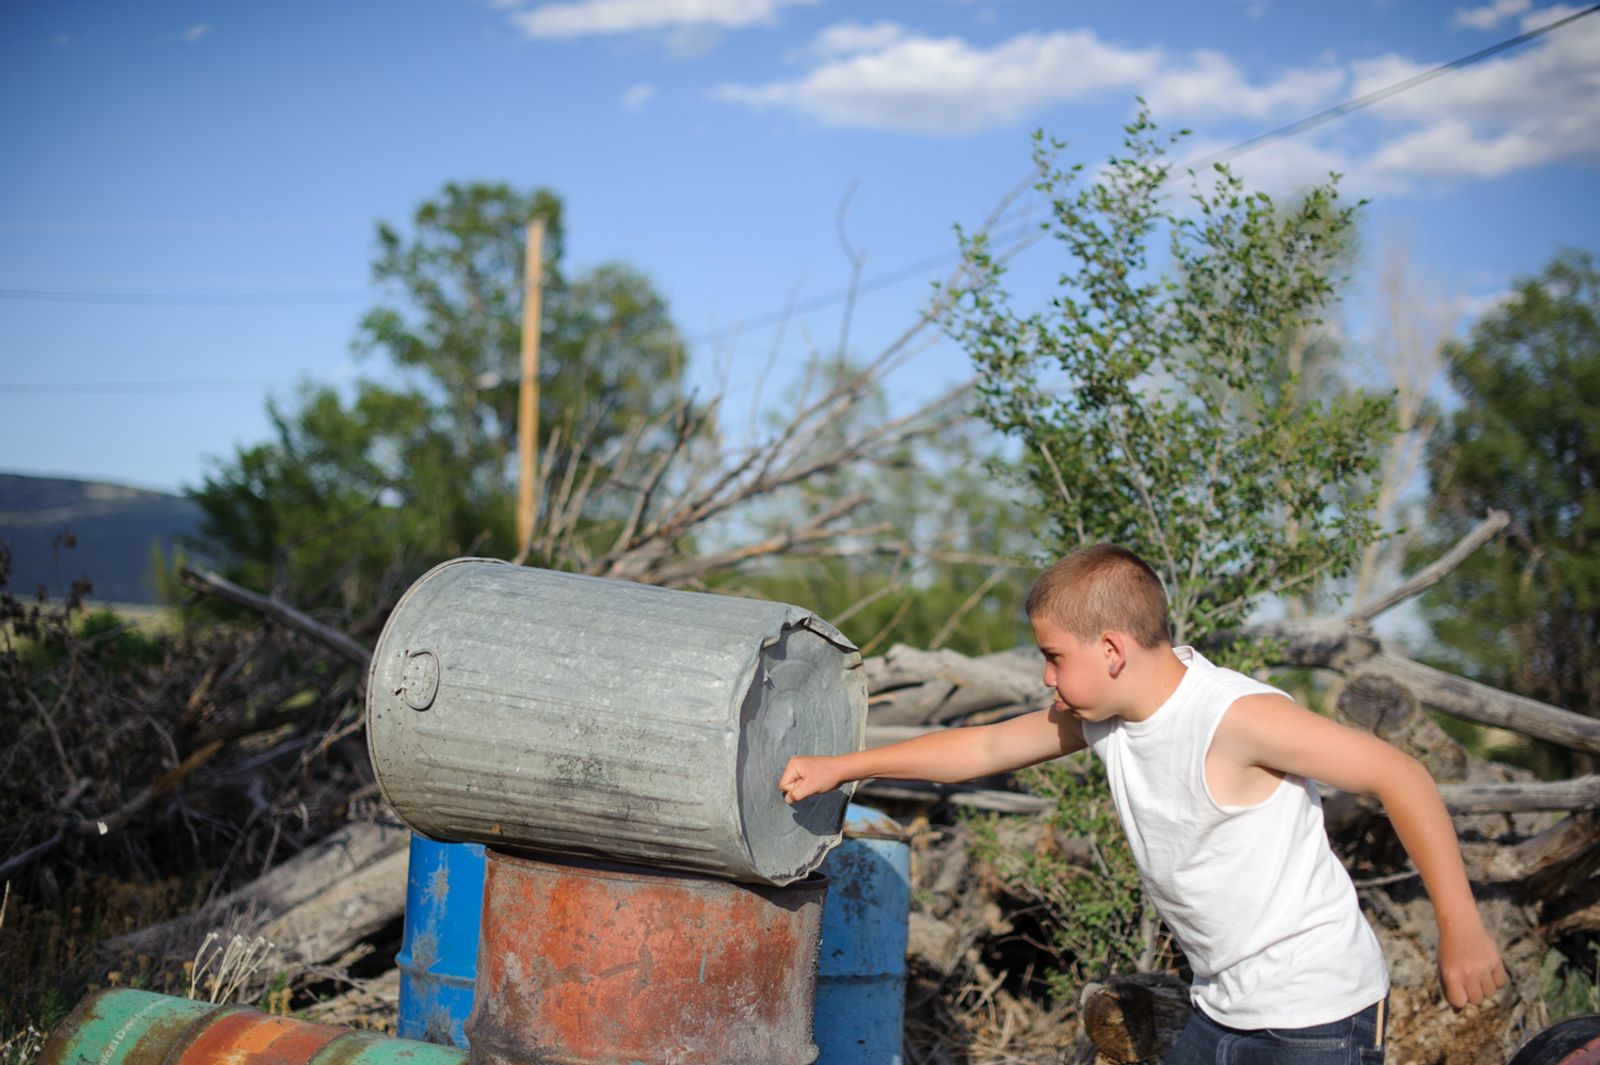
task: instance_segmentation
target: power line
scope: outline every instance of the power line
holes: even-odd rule
[[[374,290],[364,289],[238,293],[126,293],[17,289],[0,289],[0,299],[49,302],[103,304],[184,306],[268,306],[333,303],[362,298],[370,298]]]
[[[0,382],[0,394],[36,395],[51,394],[91,395],[96,394],[197,394],[239,392],[258,392],[263,388],[276,387],[292,383],[284,380],[190,380],[186,381],[115,381],[55,383],[47,382]]]
[[[1213,167],[1368,107],[1430,81],[1552,33],[1600,10],[1599,3],[1378,89],[1183,164],[1175,170],[1182,172]],[[0,289],[0,298],[57,302],[227,306],[263,306],[291,303],[335,302],[372,295],[371,289],[265,293],[205,294],[119,293]],[[794,315],[805,315],[890,286],[959,260],[959,250],[932,255],[847,287],[747,318],[730,331],[709,331],[685,339],[692,343],[715,339],[727,340],[779,322]],[[0,392],[24,391],[137,390],[147,385],[154,391],[182,388],[188,383],[129,382],[52,385],[19,385],[0,383]],[[1018,216],[1012,211],[996,220],[994,226],[1009,225]],[[223,382],[193,382],[197,384],[230,384]]]
[[[1458,70],[1556,31],[1580,19],[1600,11],[1600,4],[1595,4],[1546,25],[1507,39],[1470,54],[1442,64],[1403,80],[1354,98],[1302,119],[1186,164],[1184,169],[1204,169],[1235,158],[1374,104],[1451,72]]]

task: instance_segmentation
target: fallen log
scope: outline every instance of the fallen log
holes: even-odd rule
[[[1054,801],[1023,793],[950,784],[914,781],[867,780],[858,785],[857,794],[886,800],[929,804],[946,801],[952,805],[993,812],[1023,814],[1041,814],[1055,809]]]
[[[1362,667],[1348,678],[1336,701],[1336,715],[1347,723],[1358,726],[1418,759],[1438,782],[1458,782],[1466,779],[1470,757],[1466,749],[1451,737],[1426,713],[1411,689],[1384,676],[1374,674]]]
[[[1453,814],[1502,813],[1591,810],[1600,808],[1600,775],[1590,775],[1570,780],[1551,782],[1521,782],[1441,785],[1439,790],[1448,810]]]
[[[959,725],[877,725],[869,723],[866,729],[866,745],[868,749],[884,746],[888,744],[929,734],[946,731],[952,728],[967,727]],[[1017,715],[1008,715],[1008,717],[986,722],[991,723]]]
[[[404,915],[409,849],[403,846],[337,880],[326,890],[299,903],[266,924],[259,933],[275,946],[281,959],[302,965],[314,965],[334,958]]]
[[[1585,883],[1600,867],[1600,813],[1588,809],[1570,815],[1548,829],[1513,846],[1498,848],[1486,862],[1485,873],[1493,881],[1516,882],[1524,896],[1533,899],[1553,897],[1569,887]]]
[[[1600,721],[1532,699],[1496,689],[1384,651],[1365,665],[1373,674],[1386,676],[1410,688],[1428,707],[1467,721],[1506,729],[1582,752],[1600,755]]]
[[[1380,640],[1369,632],[1351,626],[1344,618],[1284,619],[1251,627],[1243,634],[1276,641],[1275,665],[1325,669],[1349,676],[1360,674],[1370,679],[1386,679],[1407,688],[1426,708],[1479,724],[1502,728],[1586,753],[1600,754],[1600,720],[1451,674],[1386,650]]]
[[[1049,706],[1049,696],[1030,652],[1025,659],[1013,651],[973,658],[949,650],[927,651],[896,644],[884,655],[863,662],[868,684],[870,719],[881,725],[925,725],[951,722],[982,712],[1012,707],[1036,709]]]
[[[174,950],[186,955],[193,952],[206,931],[230,927],[242,919],[249,922],[252,934],[337,888],[354,874],[398,856],[403,860],[409,847],[409,832],[399,825],[375,822],[347,825],[249,883],[191,913],[107,940],[100,947],[109,956],[165,955]],[[404,865],[400,865],[400,908],[403,912]],[[298,941],[279,942],[280,949],[300,950]],[[305,926],[304,921],[284,925],[287,934]]]

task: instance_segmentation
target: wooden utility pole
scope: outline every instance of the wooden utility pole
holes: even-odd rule
[[[543,220],[535,218],[527,228],[525,264],[525,295],[522,330],[518,433],[519,449],[519,473],[516,521],[518,551],[513,561],[520,566],[531,551],[538,483],[539,359],[541,316],[542,256]]]

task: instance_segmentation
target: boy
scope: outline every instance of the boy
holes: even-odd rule
[[[1381,1062],[1388,979],[1378,942],[1360,912],[1351,879],[1328,846],[1313,780],[1379,798],[1429,893],[1439,926],[1439,970],[1446,997],[1455,1008],[1483,1001],[1506,982],[1499,954],[1478,916],[1449,816],[1425,767],[1383,741],[1310,712],[1276,689],[1211,664],[1191,648],[1171,646],[1165,593],[1151,568],[1127,549],[1100,543],[1075,552],[1043,572],[1029,593],[1026,608],[1044,664],[1044,684],[1056,692],[1053,708],[998,723],[937,733],[845,756],[792,757],[779,784],[790,804],[857,778],[882,777],[953,782],[1015,769],[1090,747],[1105,764],[1110,788],[1146,891],[1191,963],[1195,1014],[1164,1061],[1169,1065],[1228,1062]]]

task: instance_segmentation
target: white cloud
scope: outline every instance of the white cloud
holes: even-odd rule
[[[725,84],[711,90],[713,99],[753,109],[782,109],[829,125],[933,135],[961,135],[1022,122],[1047,107],[1107,93],[1143,94],[1159,120],[1198,120],[1213,130],[1229,119],[1245,119],[1257,130],[1404,81],[1434,68],[1405,55],[1391,54],[1349,62],[1325,53],[1296,68],[1254,77],[1221,52],[1133,48],[1103,40],[1090,30],[1022,34],[985,48],[956,37],[922,37],[897,24],[843,22],[821,32],[807,48],[811,66],[798,77],[759,84]],[[1329,169],[1345,173],[1350,191],[1363,195],[1422,191],[1443,181],[1491,178],[1556,162],[1600,162],[1600,16],[1579,20],[1526,46],[1450,72],[1391,97],[1350,119],[1254,152],[1237,168],[1256,184],[1284,187],[1323,179]],[[1501,0],[1496,19],[1518,17],[1525,30],[1580,11],[1563,5],[1517,7]]]
[[[1178,58],[1158,48],[1136,49],[1101,40],[1091,30],[1023,34],[986,49],[958,39],[912,36],[895,23],[881,22],[870,26],[845,22],[822,31],[809,49],[823,60],[804,78],[758,85],[724,85],[713,91],[714,98],[755,108],[788,108],[829,124],[925,133],[961,134],[1020,121],[1037,108],[1109,91],[1144,94],[1157,117],[1264,118],[1329,102],[1348,80],[1346,72],[1324,63],[1313,69],[1289,71],[1256,85],[1218,51],[1200,51]]]
[[[883,20],[870,25],[854,22],[844,22],[826,28],[820,32],[811,44],[811,50],[817,55],[825,59],[868,51],[881,50],[905,38],[907,34],[904,27],[891,21]]]
[[[1340,175],[1338,186],[1341,198],[1351,201],[1375,196],[1400,194],[1411,190],[1411,182],[1390,174],[1380,174],[1362,167],[1349,151],[1319,143],[1314,138],[1291,138],[1272,143],[1229,161],[1228,168],[1250,188],[1265,191],[1277,198],[1292,197],[1328,180],[1331,173]],[[1182,141],[1174,153],[1175,170],[1192,160],[1202,161],[1232,145],[1220,139],[1194,137]],[[1169,188],[1176,194],[1186,195],[1191,186],[1180,170]],[[1213,179],[1208,171],[1200,170],[1195,179],[1208,186]]]
[[[625,109],[635,112],[641,111],[654,96],[657,90],[655,85],[647,83],[642,83],[630,87],[624,94],[622,98],[622,104]]]
[[[701,24],[684,26],[671,31],[666,35],[665,42],[666,51],[670,58],[677,60],[688,60],[697,58],[712,51],[721,43],[726,31],[718,26]]]
[[[1143,94],[1156,118],[1199,116],[1204,117],[1241,117],[1263,120],[1286,111],[1304,111],[1326,103],[1346,84],[1346,74],[1340,70],[1329,68],[1283,72],[1273,81],[1254,86],[1228,58],[1214,51],[1204,50],[1195,52],[1186,66],[1169,69],[1158,75]]]
[[[990,49],[976,48],[957,38],[905,37],[881,47],[828,60],[799,80],[755,86],[725,85],[712,90],[714,98],[754,108],[780,107],[797,111],[828,124],[932,134],[962,134],[1016,122],[1041,105],[1085,97],[1107,89],[1133,90],[1151,75],[1160,60],[1159,50],[1129,50],[1102,42],[1090,31],[1021,34]]]
[[[510,16],[512,21],[530,37],[545,39],[569,39],[583,36],[625,34],[643,31],[676,30],[692,27],[737,28],[774,22],[779,11],[784,7],[815,4],[821,0],[572,0],[572,2],[548,4]]]
[[[1532,124],[1497,132],[1481,132],[1460,119],[1448,118],[1400,137],[1377,150],[1365,164],[1381,173],[1432,178],[1472,177],[1486,178],[1537,167],[1561,158],[1568,151],[1557,129],[1565,125],[1573,136],[1594,141],[1600,128],[1583,129],[1582,120]]]
[[[211,29],[208,24],[202,23],[198,23],[185,30],[182,36],[185,41],[192,44],[197,43],[209,34]]]
[[[1561,4],[1554,5],[1531,12],[1521,19],[1519,25],[1520,30],[1525,33],[1547,26],[1557,21],[1579,13],[1580,8]]]
[[[1527,11],[1531,5],[1532,0],[1494,0],[1494,3],[1472,8],[1456,8],[1452,25],[1480,30],[1491,30],[1507,19]]]
[[[1519,50],[1447,74],[1380,103],[1366,113],[1384,127],[1387,142],[1375,150],[1366,164],[1386,174],[1430,178],[1493,177],[1558,161],[1600,161],[1600,69],[1593,60],[1600,52],[1600,18],[1591,17],[1570,25]],[[1408,58],[1390,55],[1352,65],[1357,95],[1427,70]],[[1543,24],[1575,9],[1546,8],[1525,15],[1523,26]]]

